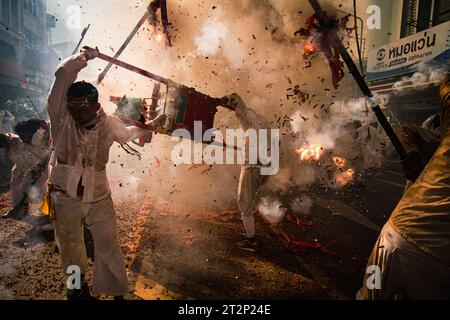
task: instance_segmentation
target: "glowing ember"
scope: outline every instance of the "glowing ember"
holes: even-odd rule
[[[346,160],[343,158],[335,156],[335,157],[332,158],[333,162],[337,168],[343,168],[345,166]]]
[[[344,186],[348,184],[353,181],[354,175],[355,173],[353,168],[350,168],[345,171],[337,175],[336,176],[336,182],[340,184],[342,186]]]
[[[323,155],[324,149],[320,144],[316,143],[314,144],[310,144],[297,149],[294,151],[300,156],[300,160],[305,161],[315,160],[316,161],[320,160],[321,156]]]
[[[351,179],[353,179],[354,173],[354,172],[353,168],[351,168],[344,172],[345,175]]]
[[[305,54],[314,54],[316,52],[316,48],[314,44],[310,43],[306,44],[305,43],[304,50]]]

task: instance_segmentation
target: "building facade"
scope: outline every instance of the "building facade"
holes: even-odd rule
[[[23,99],[28,96],[33,97],[40,101],[47,95],[53,77],[50,66],[56,63],[58,59],[50,49],[49,42],[49,31],[54,22],[54,18],[47,14],[46,0],[0,0],[1,7],[0,26],[0,106],[9,100]]]
[[[438,90],[439,80],[433,74],[435,70],[441,73],[450,62],[450,0],[363,0],[358,3],[359,14],[365,22],[368,18],[365,10],[371,5],[377,5],[381,10],[381,28],[371,30],[366,26],[363,35],[362,43],[363,61],[363,72],[370,87],[375,94],[384,96],[386,104],[381,105],[394,126],[405,122],[412,122],[418,124],[438,110]],[[338,93],[339,101],[336,105],[339,112],[344,112],[349,101],[361,97],[362,93],[352,77],[348,75],[342,83]],[[358,66],[360,61],[355,61]]]
[[[382,19],[381,30],[370,30],[366,32],[367,58],[366,80],[374,93],[389,95],[389,108],[401,122],[407,122],[420,123],[439,109],[438,94],[439,74],[444,74],[450,62],[450,0],[373,0],[368,3],[381,7]]]

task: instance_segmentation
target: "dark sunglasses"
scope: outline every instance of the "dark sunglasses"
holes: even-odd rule
[[[75,109],[85,109],[93,106],[96,103],[90,102],[87,100],[81,100],[79,101],[67,101],[67,104],[68,108]]]

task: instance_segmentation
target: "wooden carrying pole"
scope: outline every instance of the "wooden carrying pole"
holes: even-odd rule
[[[98,58],[104,60],[108,62],[112,65],[116,65],[123,68],[151,79],[158,82],[162,83],[168,87],[181,88],[186,88],[185,86],[177,83],[169,79],[165,78],[143,69],[132,65],[117,59],[109,56],[102,53],[98,53]],[[229,109],[233,111],[234,109],[228,105],[227,98],[215,98],[207,96],[210,99],[216,101],[217,106],[221,106],[225,108]]]

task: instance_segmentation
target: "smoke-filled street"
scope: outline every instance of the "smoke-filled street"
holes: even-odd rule
[[[2,11],[0,18],[0,300],[177,300],[217,300],[407,300],[450,299],[450,194],[449,129],[450,1],[320,0],[113,0],[0,0]],[[184,305],[177,315],[211,315],[211,309]]]
[[[257,232],[260,236],[261,251],[256,254],[241,251],[236,245],[242,231],[242,223],[234,201],[230,199],[229,206],[218,205],[194,209],[189,208],[172,210],[162,197],[158,197],[156,189],[151,189],[134,199],[128,199],[124,194],[116,204],[120,240],[125,257],[130,284],[129,299],[237,299],[244,297],[251,299],[354,299],[354,295],[361,285],[367,257],[380,230],[402,193],[404,180],[399,173],[399,165],[392,162],[357,186],[352,187],[339,193],[315,191],[307,194],[313,199],[313,207],[308,215],[290,213],[281,225],[274,227],[261,218],[257,217]],[[1,220],[0,265],[1,295],[3,299],[64,299],[61,289],[63,274],[59,270],[60,257],[56,251],[51,229],[33,230],[31,224],[37,224],[35,216],[19,222]],[[8,193],[2,193],[1,200],[2,210],[7,210]],[[92,255],[92,243],[88,238],[87,243]],[[145,184],[135,188],[145,188]]]

